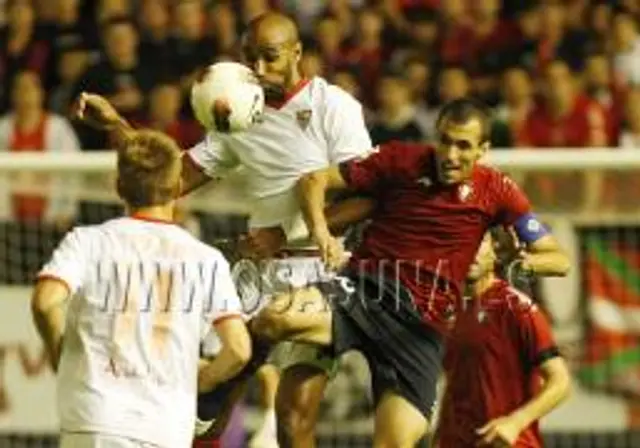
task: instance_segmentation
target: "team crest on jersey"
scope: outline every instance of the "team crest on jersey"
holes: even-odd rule
[[[462,201],[466,201],[472,193],[472,189],[469,185],[465,184],[464,184],[462,185],[461,185],[458,191],[458,195],[460,200]]]
[[[303,109],[305,110],[300,110],[296,112],[296,119],[300,127],[304,130],[308,127],[312,114],[312,110],[310,109]]]

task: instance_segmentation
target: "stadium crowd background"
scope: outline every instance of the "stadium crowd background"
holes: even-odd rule
[[[125,116],[139,125],[164,130],[187,149],[204,135],[191,116],[188,98],[190,85],[200,69],[215,61],[240,58],[242,30],[250,19],[270,8],[279,8],[295,16],[301,28],[305,52],[301,64],[306,76],[320,75],[344,88],[362,101],[372,138],[376,143],[392,139],[427,141],[435,137],[434,121],[442,102],[472,94],[488,102],[495,110],[492,145],[506,150],[603,147],[640,149],[640,0],[273,0],[0,0],[0,151],[30,151],[75,152],[108,149],[104,135],[66,119],[73,100],[82,89],[106,95]],[[0,197],[0,285],[29,284],[57,241],[73,222],[96,223],[118,214],[121,209],[84,200],[78,205],[32,195],[13,194],[5,208]],[[576,179],[585,173],[565,173],[553,176],[536,175],[521,179],[537,208],[570,210],[589,202],[580,199]],[[196,228],[205,242],[236,235],[244,230],[244,217],[184,214],[183,222]],[[605,200],[590,207],[638,205],[629,192],[640,188],[638,177],[615,175],[600,183]],[[334,395],[354,394],[355,373],[337,379]],[[332,415],[347,415],[345,400],[328,401]],[[622,237],[638,245],[638,229],[632,229]],[[640,387],[634,387],[631,395],[640,396]]]

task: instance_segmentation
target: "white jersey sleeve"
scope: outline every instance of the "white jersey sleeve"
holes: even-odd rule
[[[216,259],[213,274],[213,283],[209,289],[210,295],[203,309],[203,320],[206,328],[228,317],[245,317],[243,308],[231,275],[229,264],[220,254]]]
[[[210,131],[203,141],[191,148],[188,152],[189,157],[210,177],[215,178],[223,175],[238,165],[239,161],[223,137]]]
[[[367,154],[371,151],[372,143],[364,121],[362,106],[354,97],[337,86],[331,85],[327,89],[326,105],[327,109],[324,117],[330,163],[335,164]]]
[[[71,295],[75,294],[83,285],[89,264],[86,254],[88,250],[85,244],[81,244],[78,228],[67,234],[55,250],[51,258],[40,271],[38,275],[39,278],[53,277],[64,282],[69,288]]]

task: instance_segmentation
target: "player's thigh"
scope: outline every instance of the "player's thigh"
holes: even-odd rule
[[[403,397],[390,391],[386,391],[376,406],[375,421],[374,447],[379,448],[414,448],[428,430],[428,420],[419,409]]]
[[[281,381],[276,400],[276,406],[279,423],[285,428],[290,430],[313,431],[319,414],[319,408],[330,377],[325,370],[311,364],[296,364],[287,368],[282,374]]]
[[[318,344],[327,346],[331,343],[331,330],[332,316],[331,309],[321,291],[315,285],[303,288],[293,289],[289,292],[276,295],[267,306],[262,309],[251,322],[252,332],[258,336],[264,337],[273,341],[292,340]]]

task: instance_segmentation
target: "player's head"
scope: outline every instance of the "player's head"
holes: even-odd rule
[[[251,21],[243,43],[243,50],[245,61],[254,71],[264,89],[267,100],[279,101],[285,97],[286,92],[294,86],[300,79],[300,74],[298,66],[302,53],[302,48],[297,27],[294,21],[285,15],[273,12],[269,12],[259,16]]]
[[[462,98],[450,102],[444,105],[439,114],[436,124],[438,136],[436,147],[436,156],[438,167],[439,180],[446,184],[453,184],[463,182],[471,177],[476,162],[483,156],[490,146],[490,115],[486,106],[475,100],[467,98]]]
[[[490,232],[487,232],[484,237],[476,254],[476,258],[470,268],[467,276],[467,280],[470,284],[476,282],[493,274],[495,267],[497,256],[494,247],[494,241]]]
[[[171,205],[180,192],[181,150],[171,138],[161,133],[153,131],[138,131],[118,142],[118,169],[117,190],[119,195],[131,209],[139,209],[149,207]]]

